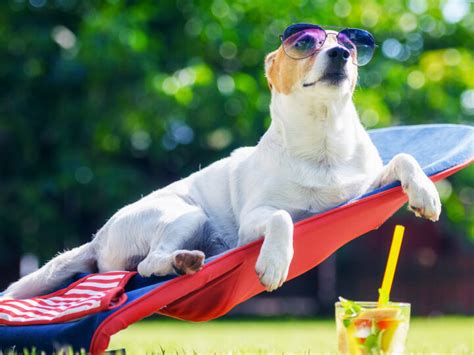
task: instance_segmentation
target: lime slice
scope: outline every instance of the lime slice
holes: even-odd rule
[[[389,307],[383,307],[385,308],[364,309],[357,317],[357,319],[369,319],[377,321],[379,320],[386,319],[395,319],[400,315],[401,311],[399,308]]]
[[[381,348],[384,352],[388,352],[391,346],[392,341],[397,330],[399,322],[394,322],[392,323],[391,323],[390,327],[386,328],[383,333],[381,343]]]

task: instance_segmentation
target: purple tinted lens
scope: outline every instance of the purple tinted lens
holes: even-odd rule
[[[355,44],[343,33],[342,32],[338,34],[337,39],[338,43],[343,46],[350,51],[351,55],[355,60],[357,56],[357,48]]]
[[[337,37],[338,41],[338,43],[342,45],[351,51],[356,51],[356,45],[351,41],[347,35],[341,32],[342,33],[339,33]]]
[[[351,51],[351,53],[356,60],[358,65],[364,65],[368,63],[371,59],[373,55],[375,47],[375,41],[372,35],[368,32],[364,30],[356,29],[345,29],[339,33],[337,37],[339,43]]]
[[[326,34],[324,30],[317,28],[313,28],[311,29],[306,29],[295,33],[290,36],[284,40],[283,45],[286,54],[290,57],[296,59],[300,59],[308,57],[315,53],[323,45],[326,38]]]

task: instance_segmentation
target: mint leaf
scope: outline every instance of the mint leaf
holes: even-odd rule
[[[366,338],[364,343],[362,344],[364,349],[366,353],[380,354],[381,346],[381,342],[383,331],[378,331],[373,332]]]
[[[366,338],[364,343],[363,344],[363,345],[369,353],[370,352],[373,350],[377,350],[378,346],[378,334],[371,334]]]
[[[344,297],[339,297],[341,304],[345,311],[345,315],[350,317],[354,317],[358,315],[361,311],[362,309],[363,308],[354,302],[343,298]]]

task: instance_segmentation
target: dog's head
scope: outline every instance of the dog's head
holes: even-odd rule
[[[372,46],[372,56],[373,50],[373,43],[367,43],[374,38],[366,31],[354,29],[347,29],[340,32],[330,30],[326,31],[317,25],[300,24],[289,27],[282,36],[282,45],[275,51],[267,55],[265,62],[265,70],[269,85],[272,90],[285,95],[298,94],[313,96],[317,95],[321,99],[332,99],[336,97],[353,93],[358,75],[359,56],[358,49],[367,50],[368,46]],[[358,42],[364,42],[362,48]]]

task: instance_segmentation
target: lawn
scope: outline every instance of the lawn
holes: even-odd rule
[[[334,353],[336,347],[335,326],[332,320],[239,320],[221,320],[205,323],[192,323],[182,322],[166,319],[157,319],[136,323],[112,338],[109,349],[126,348],[127,352],[133,354],[157,353],[174,354],[265,354],[300,353],[307,354]],[[407,353],[424,354],[474,354],[474,317],[439,317],[437,318],[414,318],[411,322],[407,348]]]

